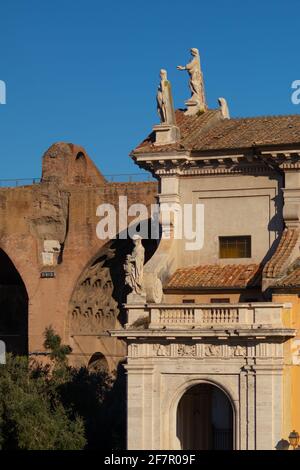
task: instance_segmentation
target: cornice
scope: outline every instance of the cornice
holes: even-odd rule
[[[153,175],[160,176],[170,176],[174,175],[183,176],[206,175],[262,174],[268,174],[276,172],[289,171],[296,171],[300,170],[300,150],[296,149],[287,151],[279,148],[278,150],[264,151],[253,153],[245,153],[209,155],[194,154],[188,151],[144,154],[136,154],[134,157],[135,162],[141,167],[152,172]]]
[[[296,329],[284,328],[268,325],[263,325],[259,328],[251,328],[243,327],[240,325],[236,325],[231,327],[215,327],[214,329],[210,328],[196,327],[192,329],[177,329],[173,328],[161,330],[156,330],[144,329],[146,330],[128,329],[110,330],[110,335],[129,340],[137,339],[152,340],[155,338],[163,338],[167,340],[174,340],[178,338],[189,338],[193,340],[200,340],[204,338],[227,339],[246,338],[252,340],[260,340],[273,337],[274,338],[293,338],[296,334]]]

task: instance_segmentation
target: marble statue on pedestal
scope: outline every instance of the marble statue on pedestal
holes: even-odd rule
[[[172,95],[170,82],[167,79],[167,71],[161,68],[160,73],[160,82],[157,93],[157,110],[160,117],[161,123],[171,124],[174,125],[175,123],[175,114]]]
[[[153,129],[155,133],[155,145],[162,145],[167,144],[174,143],[179,140],[180,136],[179,128],[176,125],[176,120],[174,107],[171,86],[171,84],[167,78],[167,71],[164,69],[160,69],[160,82],[158,88],[156,97],[157,105],[157,111],[160,118],[160,124],[156,125]]]
[[[142,244],[142,239],[138,236],[133,237],[134,248],[131,254],[127,255],[126,262],[124,266],[125,272],[125,280],[126,284],[130,286],[132,290],[132,294],[140,295],[144,295],[143,280],[143,272],[145,256],[145,250]]]
[[[200,61],[200,57],[198,49],[192,47],[191,51],[192,59],[189,63],[184,66],[179,65],[177,68],[179,70],[186,70],[190,77],[189,84],[191,92],[191,97],[186,103],[188,108],[186,112],[187,115],[192,115],[198,112],[204,112],[207,108],[205,97],[204,88],[203,76],[201,70]]]

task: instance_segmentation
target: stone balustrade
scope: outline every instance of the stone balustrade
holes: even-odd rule
[[[251,325],[255,324],[281,326],[282,324],[282,313],[284,308],[289,308],[289,304],[280,304],[269,302],[262,303],[220,304],[191,304],[187,305],[183,304],[149,304],[144,307],[131,305],[128,309],[128,325],[133,324],[139,317],[148,318],[149,329],[153,329],[167,327],[193,327],[198,326],[203,328],[218,325],[223,326],[238,325]]]

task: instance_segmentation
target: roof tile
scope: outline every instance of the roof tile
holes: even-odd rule
[[[254,264],[245,265],[243,264],[230,264],[228,265],[204,265],[193,267],[183,268],[177,269],[164,287],[165,289],[206,288],[242,288],[260,286],[261,270],[260,265]]]
[[[298,267],[276,282],[272,287],[285,288],[299,288],[300,286],[300,268],[298,265]]]
[[[290,262],[289,258],[299,239],[300,234],[299,229],[293,228],[286,228],[283,232],[278,246],[274,254],[270,260],[266,264],[264,268],[263,275],[266,278],[275,278],[280,277],[285,269],[289,266]]]
[[[180,129],[181,139],[176,144],[164,145],[158,146],[154,145],[154,133],[150,134],[132,153],[157,152],[164,152],[174,150],[192,150],[203,151],[245,148],[262,145],[291,144],[300,144],[300,115],[263,116],[247,118],[221,119],[220,110],[209,110],[202,114],[193,116],[186,116],[183,110],[176,110],[176,120],[177,124]]]

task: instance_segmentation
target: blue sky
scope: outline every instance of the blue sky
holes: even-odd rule
[[[128,157],[129,152],[144,138],[158,121],[155,98],[160,67],[166,68],[172,85],[176,107],[182,107],[189,95],[187,74],[176,70],[176,65],[188,63],[190,47],[199,47],[209,108],[216,107],[217,98],[222,95],[227,99],[232,117],[274,114],[294,114],[300,112],[300,106],[291,104],[291,82],[300,78],[299,39],[300,0],[225,0],[116,0],[109,2],[98,0],[2,0],[0,8],[0,80],[5,80],[7,87],[7,105],[0,105],[0,144],[1,166],[0,178],[40,177],[42,153],[55,141],[66,141],[82,145],[104,174],[119,173],[134,173],[139,170]]]

